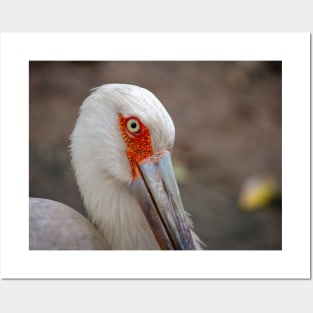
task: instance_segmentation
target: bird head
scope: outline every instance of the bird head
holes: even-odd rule
[[[71,146],[72,162],[81,192],[84,198],[84,187],[92,178],[84,175],[84,168],[92,166],[95,172],[100,173],[112,179],[120,186],[128,186],[141,208],[161,249],[196,249],[179,193],[171,161],[171,151],[174,143],[175,131],[172,120],[160,101],[149,91],[137,86],[121,84],[107,84],[93,90],[91,94],[82,104],[76,125],[71,137]]]

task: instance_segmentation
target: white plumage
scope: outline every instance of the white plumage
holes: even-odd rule
[[[173,123],[169,115],[161,103],[150,91],[136,86],[117,84],[108,84],[95,89],[89,97],[83,102],[75,128],[71,136],[71,144],[70,148],[73,167],[79,188],[89,217],[111,249],[160,249],[159,245],[153,232],[139,204],[130,187],[133,180],[131,166],[125,152],[126,145],[121,134],[120,125],[118,114],[128,117],[133,116],[137,117],[150,131],[154,158],[162,155],[166,152],[171,151],[174,143],[175,132]],[[29,240],[35,242],[36,233],[38,229],[34,217],[30,222],[30,229],[32,235]],[[195,248],[200,248],[200,242],[197,236],[191,232]],[[52,207],[47,216],[47,220],[54,219],[53,215],[56,210]],[[30,204],[30,209],[40,211],[40,207]],[[75,229],[80,226],[73,224],[69,226]],[[190,219],[185,215],[184,218],[191,224]],[[30,244],[31,248],[36,249],[35,245]]]
[[[29,235],[30,243],[29,250],[53,250],[57,249],[62,250],[105,250],[110,249],[109,245],[91,223],[85,217],[75,210],[68,206],[58,202],[46,199],[30,198],[29,203],[31,209],[30,212],[30,230]]]

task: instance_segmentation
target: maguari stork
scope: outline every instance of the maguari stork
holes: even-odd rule
[[[119,250],[188,250],[201,249],[201,241],[193,231],[191,218],[184,210],[171,161],[171,153],[174,143],[175,131],[173,123],[168,113],[156,96],[146,89],[137,86],[124,84],[106,84],[92,90],[81,106],[78,118],[71,136],[70,150],[72,159],[72,165],[80,192],[88,215],[88,219],[70,207],[58,202],[46,199],[30,198],[29,233],[29,250],[51,250],[55,249],[68,250],[112,249]]]

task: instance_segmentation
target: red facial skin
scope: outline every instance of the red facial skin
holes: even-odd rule
[[[151,138],[149,130],[138,118],[133,116],[129,117],[125,117],[121,114],[119,114],[120,126],[121,133],[126,145],[126,153],[132,169],[132,176],[135,180],[139,175],[139,170],[135,163],[139,164],[145,159],[153,155],[152,145]],[[139,123],[140,127],[138,132],[134,133],[130,132],[127,127],[127,123],[130,119],[134,119]]]

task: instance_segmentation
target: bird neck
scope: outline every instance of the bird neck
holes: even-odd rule
[[[88,215],[91,220],[97,227],[99,231],[113,249],[129,250],[148,249],[160,249],[138,203],[127,185],[119,183],[116,179],[103,172],[96,171],[89,176],[93,178],[91,183],[89,179],[85,186],[81,180],[79,183]]]

